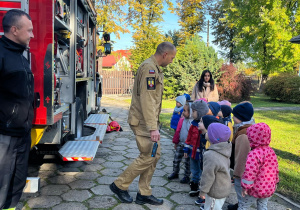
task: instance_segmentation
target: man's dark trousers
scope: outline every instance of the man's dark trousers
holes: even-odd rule
[[[30,150],[31,142],[31,135],[30,130],[25,136],[21,137],[16,137],[8,136],[0,134],[0,209],[6,209],[15,207],[19,201],[22,194],[23,189],[26,183],[27,172],[28,168],[28,159]]]

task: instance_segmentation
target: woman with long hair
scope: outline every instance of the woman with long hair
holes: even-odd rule
[[[192,100],[196,100],[200,98],[205,98],[208,102],[213,101],[217,102],[219,99],[218,91],[213,79],[212,76],[211,72],[208,70],[204,70],[201,75],[201,77],[200,79],[196,84],[193,89],[191,97]]]

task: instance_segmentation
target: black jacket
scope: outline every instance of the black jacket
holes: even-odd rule
[[[32,126],[33,114],[34,83],[33,77],[28,60],[23,55],[23,53],[26,48],[25,46],[18,44],[3,36],[0,40],[0,134],[19,137],[29,132]]]

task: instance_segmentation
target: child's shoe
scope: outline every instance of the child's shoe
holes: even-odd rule
[[[198,196],[198,200],[195,201],[195,204],[200,205],[204,205],[205,203],[205,199],[203,199],[199,197]]]
[[[200,195],[199,194],[199,190],[198,192],[199,186],[198,188],[198,183],[196,183],[192,181],[191,183],[190,181],[190,185],[191,191],[189,193],[190,196],[193,197]]]
[[[184,176],[180,181],[180,183],[186,184],[190,182],[190,178],[186,176]]]
[[[173,173],[167,177],[169,178],[167,179],[172,180],[178,178],[180,177],[178,176],[180,175]]]

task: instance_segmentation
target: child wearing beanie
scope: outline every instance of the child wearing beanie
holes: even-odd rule
[[[205,203],[202,209],[207,210],[221,210],[226,198],[230,194],[231,188],[231,180],[229,170],[230,162],[230,158],[232,146],[229,140],[231,133],[230,129],[227,126],[220,123],[213,123],[208,126],[207,135],[211,145],[208,149],[204,154],[204,160],[203,171],[200,183],[200,198],[205,199]]]
[[[238,209],[238,204],[244,201],[244,197],[242,197],[241,179],[244,172],[247,156],[250,150],[250,144],[247,135],[247,128],[253,124],[252,116],[253,118],[254,110],[252,104],[249,102],[244,102],[239,104],[233,108],[233,116],[234,126],[235,132],[232,141],[231,167],[233,170],[234,185],[238,200],[238,203],[233,205],[229,205],[228,208],[230,210],[234,210]]]
[[[187,138],[189,129],[191,125],[193,119],[192,116],[191,102],[187,102],[184,106],[183,112],[183,116],[179,121],[176,131],[174,135],[173,140],[175,151],[175,153],[173,163],[173,173],[167,177],[170,180],[175,179],[179,177],[180,165],[180,163],[184,155],[184,151],[183,150],[185,141]],[[190,158],[188,157],[186,158],[185,159],[185,167],[184,176],[180,181],[180,183],[189,183],[190,179]]]
[[[263,123],[259,123],[251,126],[247,128],[247,134],[250,144],[251,150],[248,154],[244,173],[243,174],[241,183],[242,187],[242,196],[245,198],[239,204],[239,209],[249,209],[252,204],[256,202],[257,204],[257,209],[267,209],[268,199],[272,196],[276,189],[276,186],[279,181],[279,174],[277,157],[273,149],[269,146],[271,139],[271,129],[267,124]]]
[[[201,101],[202,100],[206,102],[207,104],[208,102],[206,98],[200,98],[195,100],[196,101]]]
[[[207,105],[208,103],[209,110],[208,115],[212,115],[217,116],[221,109],[220,105],[216,102],[208,102]]]
[[[190,95],[185,93],[183,95],[185,96],[186,100],[186,101],[190,101],[191,99]]]
[[[230,106],[226,105],[221,105],[221,110],[218,115],[219,116],[222,118],[224,124],[228,126],[230,128],[231,132],[230,141],[232,141],[233,135],[233,128],[231,116],[232,110]]]
[[[199,162],[200,152],[199,148],[200,144],[200,139],[201,131],[198,130],[198,124],[202,116],[206,115],[207,114],[209,110],[206,102],[202,100],[198,101],[194,101],[191,106],[192,110],[192,115],[193,119],[192,124],[189,129],[187,138],[185,142],[184,149],[184,156],[185,158],[190,157],[190,168],[192,175],[191,181],[190,183],[191,191],[189,192],[190,196],[197,196],[199,192],[198,191],[198,186],[200,178],[200,160]]]
[[[199,172],[200,170],[200,176],[201,176],[203,168],[203,155],[208,147],[210,146],[210,143],[207,141],[206,136],[207,130],[210,124],[215,123],[222,123],[222,121],[219,117],[207,115],[206,115],[202,117],[198,125],[198,129],[201,131],[200,140],[200,148],[199,146],[200,152],[200,158],[199,156],[200,163],[200,167]],[[204,200],[199,197],[197,198],[199,199],[194,202],[199,205],[201,204],[204,204],[205,200]]]
[[[177,125],[179,121],[179,120],[181,117],[183,110],[183,106],[184,106],[186,102],[186,98],[183,94],[182,96],[178,96],[176,99],[176,105],[174,109],[173,114],[171,118],[170,127],[176,131]]]
[[[221,106],[222,105],[226,105],[230,107],[231,107],[231,103],[227,100],[224,100],[216,102]]]

